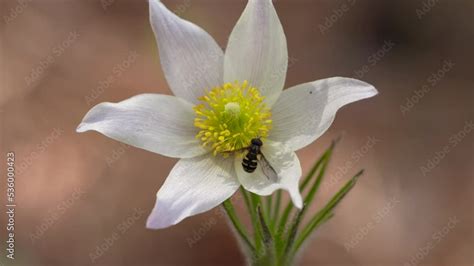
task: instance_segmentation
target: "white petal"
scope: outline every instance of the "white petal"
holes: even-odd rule
[[[294,151],[309,145],[326,131],[332,123],[339,108],[347,104],[363,99],[371,97],[377,94],[377,90],[371,85],[358,80],[349,78],[334,77],[298,85],[288,89],[283,92],[272,110],[272,129],[270,133],[269,139],[276,141],[285,143],[290,149]]]
[[[161,64],[166,78],[171,89],[175,95],[194,103],[198,103],[197,98],[205,93],[206,89],[210,89],[223,83],[223,54],[222,50],[211,36],[201,28],[190,22],[180,18],[170,11],[158,0],[149,0],[150,20],[158,45]]]
[[[262,95],[266,97],[266,102],[270,106],[276,101],[283,88],[286,76],[288,62],[287,41],[281,23],[271,1],[272,0],[249,0],[249,1],[243,13],[231,33],[225,54],[224,67],[224,81],[229,82],[248,80],[251,85],[258,88]]]
[[[302,198],[299,189],[299,183],[302,173],[301,166],[296,154],[283,145],[282,144],[266,140],[262,148],[262,153],[278,175],[278,180],[272,180],[267,177],[262,170],[260,162],[253,173],[248,173],[243,170],[242,163],[242,158],[236,157],[234,164],[238,179],[245,189],[259,195],[266,196],[271,194],[278,189],[283,189],[288,191],[293,202],[296,207],[302,208]]]
[[[190,159],[181,159],[174,167],[156,196],[157,197],[155,205],[147,221],[147,228],[156,229],[164,228],[175,224],[190,216],[195,215],[210,210],[224,201],[233,195],[240,185],[235,176],[231,158],[224,159],[220,157],[215,157],[206,155]]]
[[[156,94],[141,94],[118,103],[101,103],[92,108],[85,116],[82,122],[77,128],[77,132],[84,132],[90,130],[95,130],[111,138],[133,146],[170,157],[183,158],[188,158],[197,156],[206,153],[206,151],[195,137],[198,131],[194,124],[194,119],[195,115],[191,104],[179,98],[172,96]]]

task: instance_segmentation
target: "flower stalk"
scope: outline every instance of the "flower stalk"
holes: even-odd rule
[[[229,218],[237,233],[245,245],[248,250],[252,253],[256,252],[255,251],[255,248],[248,238],[248,233],[247,233],[245,228],[241,223],[237,216],[234,208],[230,198],[223,203],[223,207],[227,214]]]

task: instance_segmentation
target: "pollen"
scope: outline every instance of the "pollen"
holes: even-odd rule
[[[226,83],[219,87],[215,87],[199,98],[201,103],[195,106],[194,109],[196,116],[193,124],[200,129],[196,137],[202,141],[202,145],[212,151],[214,155],[221,153],[225,155],[231,152],[238,151],[250,145],[251,139],[258,137],[265,139],[267,137],[272,123],[270,109],[264,104],[264,97],[261,96],[258,89],[249,85],[247,81],[241,83],[237,82],[231,83]]]

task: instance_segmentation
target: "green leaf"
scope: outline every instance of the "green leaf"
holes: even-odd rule
[[[304,199],[303,204],[308,207],[308,208],[302,209],[301,214],[301,218],[303,218],[306,213],[306,211],[309,207],[312,203],[318,190],[323,179],[325,175],[328,164],[329,164],[332,153],[335,146],[335,142],[333,141],[330,147],[325,153],[322,157],[324,157],[320,164],[319,171],[318,175],[317,175],[315,180]],[[312,174],[314,175],[316,173],[316,169]]]
[[[280,211],[281,199],[282,192],[283,191],[279,190],[274,194],[276,194],[275,205],[272,212],[270,224],[270,229],[274,234],[275,232],[275,227],[278,221],[279,211]],[[273,198],[273,195],[272,196]]]
[[[262,212],[261,205],[262,204],[260,196],[256,194],[249,192],[250,196],[251,204],[253,211],[254,215],[253,219],[256,219],[254,223],[254,229],[255,241],[259,241],[256,245],[256,252],[253,257],[255,265],[272,265],[272,262],[274,254],[272,246],[273,246],[273,238],[265,220],[265,216]]]
[[[255,249],[249,239],[246,231],[244,226],[241,223],[237,216],[234,208],[232,203],[230,199],[227,199],[227,200],[223,202],[223,206],[229,218],[237,232],[240,237],[249,250],[253,253],[255,252]]]
[[[319,173],[313,185],[304,200],[304,206],[309,208],[309,205],[313,199],[319,186],[321,182],[333,151],[339,139],[335,139],[337,140],[332,141],[331,145],[323,154],[320,158],[313,166],[306,177],[304,179],[300,187],[301,193],[308,185],[317,171],[319,170]],[[278,224],[277,230],[275,234],[277,252],[283,252],[284,244],[284,236],[286,232],[286,224],[288,220],[290,214],[293,209],[293,204],[289,202],[283,212]],[[307,208],[304,208],[299,214],[302,220]]]
[[[332,141],[331,145],[330,146],[323,154],[320,158],[313,166],[310,170],[300,186],[300,191],[303,191],[309,183],[316,172],[320,167],[322,163],[326,160],[331,156],[336,144],[337,144],[340,138],[337,139]]]
[[[272,214],[273,208],[272,210],[273,204],[273,199],[272,195],[270,195],[265,197],[266,201],[265,205],[264,203],[265,209],[265,218],[268,223],[270,228],[272,228],[272,222],[273,224],[272,218]]]
[[[284,251],[280,257],[279,258],[281,262],[285,265],[289,262],[290,262],[290,253],[297,234],[298,228],[302,218],[302,214],[306,207],[306,205],[304,205],[301,211],[298,211],[294,216],[292,224],[288,233],[288,235]]]
[[[254,239],[255,247],[255,252],[259,254],[260,254],[262,248],[262,244],[261,233],[258,232],[258,227],[259,229],[258,222],[258,218],[256,213],[256,209],[254,207],[253,200],[250,200],[249,194],[245,190],[242,186],[240,189],[242,194],[244,198],[244,201],[246,205],[248,212],[250,213],[253,230]]]
[[[363,170],[362,170],[348,181],[331,199],[326,205],[326,206],[317,213],[304,228],[301,233],[296,240],[295,245],[294,254],[299,249],[306,239],[310,236],[313,231],[326,221],[330,219],[333,215],[332,213],[334,209],[355,185],[359,177],[363,174]]]
[[[261,208],[260,205],[257,205],[257,215],[258,213],[260,223],[263,241],[265,248],[265,252],[263,257],[262,255],[262,260],[264,261],[265,265],[274,265],[275,257],[275,251],[273,237],[271,232],[268,226]]]
[[[257,208],[257,213],[259,217],[259,220],[262,231],[263,241],[265,245],[272,245],[273,243],[273,237],[270,231],[261,209],[260,205],[258,205]]]

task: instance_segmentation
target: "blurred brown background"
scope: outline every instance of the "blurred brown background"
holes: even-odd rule
[[[77,134],[74,130],[86,112],[94,105],[104,101],[117,102],[137,94],[151,92],[170,94],[162,73],[153,34],[148,21],[148,4],[144,1],[120,0],[0,0],[1,24],[0,106],[1,122],[2,172],[1,263],[6,265],[242,265],[244,261],[225,221],[215,210],[188,219],[178,225],[165,230],[153,231],[145,229],[145,220],[154,203],[156,193],[176,160],[123,145],[96,133]],[[336,212],[336,216],[316,233],[300,260],[300,265],[404,265],[473,266],[473,129],[468,125],[474,121],[473,88],[474,3],[470,0],[402,0],[396,1],[374,0],[317,1],[277,0],[275,5],[287,36],[290,58],[287,86],[332,76],[354,76],[372,84],[381,92],[377,97],[350,105],[339,112],[331,129],[317,141],[299,152],[305,172],[334,138],[343,135],[318,198],[320,206],[351,176],[363,167],[367,172]],[[224,47],[228,36],[246,4],[244,0],[208,1],[187,0],[165,1],[170,9],[204,28]],[[16,152],[16,260],[5,259],[5,183],[4,164],[7,150]]]

